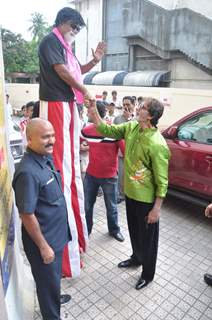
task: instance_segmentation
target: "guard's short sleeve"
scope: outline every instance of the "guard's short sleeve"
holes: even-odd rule
[[[48,37],[50,38],[46,38],[45,41],[42,42],[39,49],[39,55],[44,58],[44,59],[48,64],[52,66],[56,64],[66,64],[66,60],[64,50],[62,46],[59,41],[59,40],[53,37]]]
[[[24,172],[19,174],[13,186],[14,187],[16,204],[20,214],[32,214],[35,212],[39,194],[39,183],[34,176],[30,173],[28,173]]]

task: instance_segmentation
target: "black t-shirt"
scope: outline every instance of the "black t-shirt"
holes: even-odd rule
[[[62,101],[66,102],[74,100],[74,94],[69,85],[61,79],[54,69],[54,64],[67,64],[66,52],[63,46],[54,33],[51,33],[45,37],[41,42],[39,48],[40,77],[40,85],[39,92],[40,100],[49,101]]]

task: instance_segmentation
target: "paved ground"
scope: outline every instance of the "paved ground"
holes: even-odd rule
[[[108,236],[106,224],[105,211],[102,198],[99,198],[96,206],[95,225],[91,238],[88,252],[84,258],[84,268],[79,279],[72,280],[62,280],[62,288],[63,292],[71,294],[72,298],[71,302],[62,308],[62,319],[73,320],[88,320],[92,319],[99,320],[111,319],[116,320],[137,320],[141,319],[156,320],[164,319],[169,320],[181,319],[186,320],[212,320],[212,289],[203,282],[203,274],[208,271],[212,273],[212,221],[203,217],[203,209],[173,198],[168,198],[163,206],[160,228],[160,241],[157,268],[154,281],[147,287],[139,291],[133,289],[140,274],[140,269],[124,271],[117,268],[117,263],[123,259],[128,258],[131,253],[125,215],[125,208],[123,203],[119,205],[120,219],[120,224],[126,239],[124,243],[120,243]],[[41,319],[36,307],[34,320]]]

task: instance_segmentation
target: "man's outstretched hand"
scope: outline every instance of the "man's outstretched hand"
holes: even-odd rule
[[[106,52],[106,43],[104,42],[99,42],[95,51],[92,48],[91,51],[92,49],[92,54],[95,61],[97,63],[101,60]]]
[[[89,108],[91,104],[91,101],[95,100],[91,94],[87,91],[84,95],[84,103],[85,107]]]

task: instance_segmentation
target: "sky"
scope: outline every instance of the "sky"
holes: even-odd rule
[[[26,40],[31,40],[31,33],[27,31],[31,24],[30,23],[31,14],[35,12],[42,13],[49,25],[53,24],[55,20],[57,12],[62,8],[69,5],[67,0],[4,0],[2,3],[0,13],[0,25],[4,28],[9,30],[15,33],[21,33]]]

